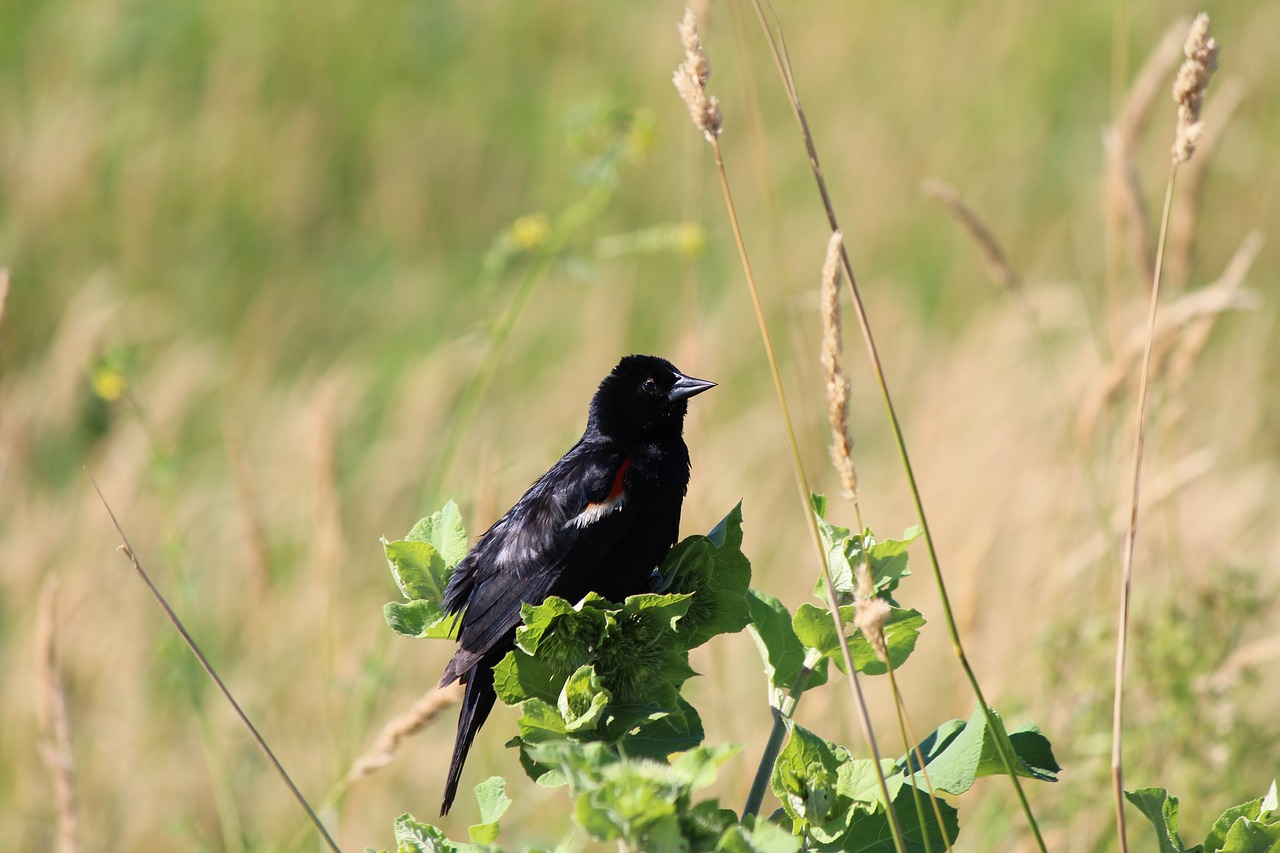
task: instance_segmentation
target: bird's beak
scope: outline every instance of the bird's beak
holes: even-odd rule
[[[689,398],[716,386],[716,383],[679,374],[676,382],[669,391],[668,397],[673,402]]]

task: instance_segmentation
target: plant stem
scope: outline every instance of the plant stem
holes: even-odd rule
[[[788,723],[793,717],[795,709],[821,656],[814,650],[808,650],[815,655],[812,660],[807,656],[802,667],[793,678],[791,687],[784,701],[784,707],[772,707],[773,725],[743,810],[742,820],[758,814],[765,793],[768,788],[774,764],[786,738],[789,728]]]
[[[1123,718],[1123,685],[1126,660],[1133,557],[1136,539],[1142,465],[1145,442],[1145,418],[1150,375],[1150,364],[1153,347],[1165,246],[1172,198],[1178,165],[1176,159],[1171,165],[1166,190],[1157,252],[1149,302],[1147,330],[1138,389],[1128,526],[1122,550],[1122,571],[1114,678],[1111,764],[1116,816],[1116,828],[1121,850],[1128,852],[1125,821],[1122,752]]]
[[[796,484],[804,509],[804,513],[819,559],[827,601],[835,627],[862,731],[872,757],[880,790],[883,796],[896,850],[904,853],[905,844],[880,761],[880,755],[868,710],[841,621],[839,606],[827,556],[810,502],[811,493],[801,458],[778,365],[753,272],[747,253],[717,138],[709,137],[728,214],[748,286],[783,418]]]
[[[842,267],[847,279],[860,329],[883,399],[926,544],[934,578],[954,652],[989,725],[996,730],[997,722],[964,651],[940,567],[939,559],[903,434],[900,420],[895,408],[846,247],[842,240],[840,250]],[[799,125],[813,175],[832,231],[841,230],[823,173],[812,134],[800,103],[789,61],[766,20],[759,0],[752,0],[761,26],[765,33],[794,115]],[[1000,737],[993,740],[1040,851],[1047,853],[1047,848],[1014,767],[1013,758]]]

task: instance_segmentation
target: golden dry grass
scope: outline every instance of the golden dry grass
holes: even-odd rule
[[[108,5],[91,18],[13,6],[26,47],[0,65],[0,263],[13,274],[0,319],[0,848],[51,849],[59,832],[53,781],[40,757],[39,599],[48,576],[59,577],[55,630],[70,722],[82,849],[283,849],[305,830],[300,814],[138,584],[80,468],[91,469],[156,578],[305,793],[318,807],[385,727],[437,680],[448,646],[392,639],[380,610],[396,594],[377,546],[448,495],[460,500],[471,530],[479,531],[577,436],[593,385],[621,351],[653,350],[722,385],[694,405],[687,431],[695,466],[684,529],[706,530],[741,497],[757,585],[797,605],[814,583],[773,396],[707,161],[667,80],[674,55],[669,12],[528,7],[507,16],[337,3],[323,16],[286,4],[275,17],[241,3],[209,10],[196,23]],[[1067,769],[1062,784],[1029,789],[1054,850],[1090,850],[1111,828],[1105,801],[1107,671],[1129,428],[1128,383],[1108,381],[1144,318],[1138,265],[1107,266],[1102,128],[1113,84],[1105,67],[1112,19],[1100,10],[977,6],[784,9],[790,47],[902,414],[969,652],[994,703],[1013,719],[1042,725]],[[1223,69],[1245,87],[1227,128],[1205,136],[1194,235],[1179,296],[1196,306],[1255,227],[1267,235],[1240,289],[1254,310],[1197,314],[1169,327],[1169,367],[1155,386],[1134,608],[1141,615],[1129,718],[1139,732],[1125,761],[1130,784],[1169,784],[1195,837],[1226,806],[1265,789],[1268,755],[1241,738],[1276,733],[1275,572],[1280,560],[1276,239],[1269,229],[1280,185],[1272,154],[1280,130],[1279,8],[1261,3],[1216,14]],[[728,120],[720,140],[742,183],[734,188],[774,326],[808,467],[828,493],[841,487],[828,465],[816,282],[826,233],[791,124],[754,35],[736,43],[726,6],[702,18]],[[648,159],[627,166],[608,212],[574,234],[568,248],[596,277],[559,263],[518,316],[491,386],[450,460],[438,455],[458,395],[485,357],[487,319],[500,314],[518,275],[476,286],[489,241],[523,213],[563,210],[584,192],[566,173],[579,154],[561,141],[571,107],[600,100],[651,110],[657,130]],[[447,712],[399,747],[397,760],[355,783],[325,816],[345,848],[388,845],[392,818],[436,803],[454,722]],[[741,636],[697,652],[693,693],[713,738],[749,744],[724,774],[725,802],[740,803],[769,721],[754,648]],[[849,346],[850,404],[863,513],[874,530],[892,536],[915,521],[865,361]],[[938,623],[898,678],[921,731],[973,709]],[[972,245],[916,188],[926,174],[952,182],[1000,239],[1037,320],[988,281]],[[705,224],[711,248],[698,262],[661,254],[598,259],[595,240],[684,219]],[[962,849],[1019,849],[1006,787],[991,783],[962,808]],[[507,825],[522,839],[555,841],[562,795],[513,780]],[[1163,177],[1173,116],[1158,105],[1132,159],[1149,204]],[[500,709],[477,744],[468,782],[495,772],[523,780],[504,742],[512,717]],[[807,695],[800,721],[850,743],[842,689]],[[89,379],[104,355],[136,350],[119,400],[96,397]],[[1132,9],[1133,44],[1155,46],[1172,12],[1152,6]],[[936,595],[921,576],[904,585],[902,600],[931,616]],[[746,61],[760,93],[758,130],[743,112]],[[875,722],[893,727],[887,686],[871,682]],[[463,837],[471,806],[463,799],[446,828]],[[1192,617],[1214,633],[1197,644],[1180,633]],[[763,151],[769,185],[747,168],[749,151]],[[1227,584],[1253,605],[1221,606]],[[422,493],[444,467],[443,494]]]

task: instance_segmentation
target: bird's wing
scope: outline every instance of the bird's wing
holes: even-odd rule
[[[628,502],[626,485],[629,461],[620,449],[580,443],[526,492],[519,502],[483,535],[452,575],[444,597],[448,612],[463,611],[459,651],[444,673],[443,684],[453,681],[501,643],[519,622],[522,603],[540,603],[549,595],[571,588],[598,566],[606,553],[625,533],[635,516],[635,508]]]

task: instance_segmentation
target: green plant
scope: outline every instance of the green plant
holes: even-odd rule
[[[829,658],[844,668],[833,616],[822,604],[802,604],[793,616],[776,598],[750,587],[751,564],[742,550],[742,509],[736,506],[710,533],[686,538],[673,548],[654,577],[654,591],[613,603],[591,593],[579,603],[554,597],[523,608],[516,648],[497,666],[495,682],[501,702],[520,710],[519,733],[507,744],[520,750],[522,767],[538,785],[567,788],[574,823],[596,841],[617,841],[624,849],[666,851],[891,850],[890,809],[901,827],[904,850],[932,851],[949,847],[959,830],[957,809],[940,795],[962,795],[979,777],[1003,772],[1000,745],[1016,756],[1018,774],[1053,782],[1059,769],[1047,739],[1033,726],[1006,733],[998,716],[977,708],[969,720],[945,723],[902,758],[880,762],[889,798],[884,797],[873,760],[854,757],[850,750],[796,724],[791,717],[802,692],[827,682]],[[741,817],[714,800],[694,796],[715,780],[718,767],[741,751],[737,745],[707,744],[702,719],[681,692],[690,677],[689,651],[720,635],[750,630],[764,662],[775,726],[758,773],[782,804],[771,818],[757,816],[762,791],[755,790]],[[854,668],[873,676],[905,664],[925,621],[919,612],[899,607],[892,595],[909,572],[907,548],[918,532],[878,542],[868,529],[860,535],[826,521],[826,499],[814,496],[813,509],[828,553],[842,624],[852,621],[857,594],[854,568],[866,562],[875,596],[887,603],[882,654],[860,633],[846,638]],[[397,633],[414,638],[448,638],[455,624],[442,610],[442,593],[468,542],[457,507],[452,503],[418,523],[404,540],[383,543],[391,571],[406,601],[386,604],[386,621]],[[470,842],[452,842],[438,829],[403,814],[395,823],[399,851],[492,850],[507,802],[504,782],[490,778],[477,787],[482,823],[471,828]]]

